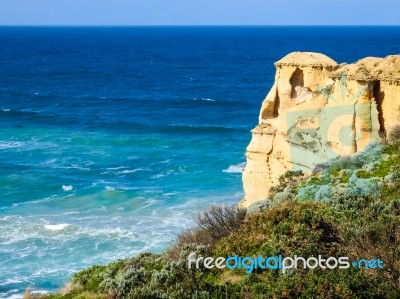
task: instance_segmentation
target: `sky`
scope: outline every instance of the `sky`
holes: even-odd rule
[[[400,1],[396,0],[0,0],[0,25],[396,25],[400,24]]]

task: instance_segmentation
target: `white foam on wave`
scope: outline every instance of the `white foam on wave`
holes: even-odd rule
[[[21,279],[14,278],[8,278],[4,280],[5,281],[0,282],[0,286],[5,286],[9,284],[15,284],[25,282]]]
[[[50,225],[51,224],[44,225],[44,228],[51,231],[58,231],[63,230],[69,226],[68,224],[64,223],[60,224]]]
[[[90,170],[90,168],[81,166],[76,164],[73,164],[69,166],[61,166],[55,167],[53,168],[66,169],[70,169],[85,170]]]
[[[129,168],[125,166],[119,166],[117,167],[110,167],[105,169],[110,170],[117,170]]]
[[[42,199],[29,201],[18,203],[13,203],[12,205],[8,206],[4,206],[0,208],[0,210],[3,210],[11,208],[9,207],[15,208],[21,206],[29,205],[34,204],[45,202],[48,202],[53,200],[57,198],[58,197],[53,196]]]
[[[125,203],[118,207],[127,207],[129,214],[112,210],[108,214],[89,211],[86,215],[82,212],[78,217],[63,218],[57,221],[61,215],[42,215],[37,224],[28,229],[29,223],[33,223],[34,217],[7,218],[7,227],[11,235],[30,240],[42,239],[45,244],[46,250],[36,242],[25,249],[18,250],[31,255],[40,254],[45,254],[47,249],[52,250],[54,244],[62,244],[61,248],[74,248],[75,244],[84,240],[89,251],[76,251],[79,258],[79,263],[67,267],[61,262],[56,262],[70,257],[70,251],[57,250],[55,258],[50,255],[43,255],[43,263],[56,261],[53,266],[49,269],[44,269],[41,265],[27,264],[27,267],[31,267],[29,278],[35,281],[44,278],[49,279],[59,277],[64,277],[77,267],[85,267],[96,263],[107,262],[120,258],[131,256],[144,251],[160,252],[166,248],[175,238],[177,232],[189,227],[193,224],[194,215],[196,210],[204,210],[204,201],[195,196],[165,207],[155,190],[150,191],[154,193]],[[226,201],[217,196],[216,198],[211,198],[212,202]],[[112,250],[105,252],[101,249],[112,244]],[[17,230],[9,229],[15,226],[15,222],[20,223]],[[7,229],[0,227],[0,236]],[[19,244],[8,247],[13,251]],[[100,228],[97,223],[103,223]],[[100,250],[94,251],[97,247]]]
[[[63,192],[64,191],[68,192],[66,191],[72,191],[73,190],[73,186],[71,185],[62,185]]]
[[[127,169],[120,172],[122,174],[136,173],[135,172],[146,170],[143,168],[138,168],[136,169]]]
[[[22,147],[23,143],[21,142],[4,141],[0,141],[0,149],[4,149],[15,148]]]
[[[223,170],[223,172],[228,173],[242,173],[246,165],[246,162],[244,162],[234,165],[230,165],[228,168],[228,169]]]
[[[25,298],[24,294],[23,293],[13,294],[9,294],[8,296],[6,292],[6,297],[1,297],[0,298],[1,299],[21,299]],[[36,295],[47,295],[52,293],[51,291],[43,290],[35,290],[31,292],[31,294]],[[14,289],[10,291],[20,292],[20,290]],[[0,295],[1,296],[1,292]]]
[[[160,173],[161,174],[154,175],[150,178],[154,179],[158,179],[161,178],[165,176],[164,174]]]
[[[87,162],[86,161],[84,165],[77,164],[73,164],[69,163],[66,159],[53,158],[46,161],[42,162],[43,165],[47,165],[45,166],[48,167],[56,169],[69,169],[86,170],[90,170],[89,166],[93,164],[93,162]],[[50,146],[54,147],[54,144],[50,144],[40,143],[44,146]]]
[[[209,98],[196,98],[192,100],[197,101],[199,101],[197,100],[204,101],[215,102],[216,100]]]
[[[128,167],[124,166],[120,166],[118,167],[114,167],[106,168],[106,171],[105,171],[100,174],[115,174],[113,175],[128,174],[133,173],[141,171],[147,171],[150,169],[146,168],[141,168],[129,169]]]
[[[12,110],[10,109],[0,109],[4,112],[10,112]]]
[[[68,211],[70,212],[66,212],[62,215],[69,215],[80,214],[80,212],[78,211]]]
[[[3,149],[20,148],[22,152],[23,151],[29,151],[39,149],[47,148],[56,146],[55,143],[47,142],[42,142],[33,138],[29,141],[22,141],[4,140],[0,140],[0,150]],[[26,163],[28,164],[20,164],[23,165],[33,165],[30,163]]]
[[[152,176],[151,178],[153,179],[157,179],[162,178],[166,176],[175,175],[184,174],[182,173],[187,173],[187,171],[186,167],[179,167],[175,169],[169,169],[158,174]]]

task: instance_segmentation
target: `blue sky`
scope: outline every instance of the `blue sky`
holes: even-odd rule
[[[399,24],[400,1],[395,0],[273,0],[0,0],[0,25],[395,25]]]

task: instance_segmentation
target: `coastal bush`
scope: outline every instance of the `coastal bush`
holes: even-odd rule
[[[79,290],[93,294],[108,294],[108,298],[187,298],[188,295],[202,289],[202,285],[208,285],[203,279],[210,270],[204,267],[197,269],[187,267],[187,257],[189,253],[194,252],[199,256],[205,256],[208,252],[205,246],[193,244],[191,244],[181,250],[179,258],[175,260],[168,260],[159,255],[149,254],[142,254],[132,259],[123,260],[121,267],[115,267],[115,263],[107,266],[96,266],[80,272],[73,277],[74,287],[73,292]],[[91,279],[89,275],[93,275],[96,279]],[[61,298],[67,298],[68,294]]]
[[[213,205],[209,210],[203,213],[198,214],[196,220],[198,227],[208,233],[212,240],[213,241],[217,241],[223,237],[226,236],[240,228],[243,223],[246,213],[246,209],[239,208],[235,205],[223,205],[221,206]]]
[[[206,231],[202,229],[196,228],[190,228],[183,231],[179,233],[173,246],[167,250],[166,254],[165,254],[167,258],[172,259],[178,259],[180,255],[182,249],[189,244],[197,244],[202,245],[210,248],[212,243],[213,245],[213,240],[210,234]]]
[[[348,250],[353,253],[355,257],[359,259],[364,258],[379,258],[384,261],[384,270],[376,271],[370,271],[370,275],[378,276],[379,275],[385,277],[393,290],[400,290],[400,216],[400,200],[390,202],[388,205],[377,204],[372,204],[365,214],[365,219],[359,224],[350,223],[346,229],[349,235],[349,239]]]
[[[211,248],[223,237],[235,231],[243,224],[247,211],[244,209],[239,208],[235,205],[213,205],[207,211],[200,213],[196,216],[196,222],[197,226],[182,231],[178,236],[175,243],[166,253],[167,258],[174,259],[178,259],[183,248],[191,244],[196,244]]]
[[[274,205],[287,201],[292,200],[295,198],[296,194],[295,194],[296,192],[292,186],[287,186],[283,191],[276,193],[273,197],[273,203]]]
[[[336,177],[341,173],[343,175],[343,171],[347,171],[344,174],[348,174],[349,170],[355,170],[366,167],[375,165],[381,161],[385,150],[379,143],[374,143],[369,145],[368,145],[364,151],[355,153],[355,154],[348,156],[340,156],[331,159],[324,163],[318,164],[315,167],[312,172],[312,175],[316,176],[315,175],[323,173],[325,177],[329,175]]]
[[[321,187],[321,185],[308,184],[303,187],[300,188],[297,195],[295,199],[298,200],[303,201],[307,200],[311,201],[316,199],[316,195],[319,190]]]
[[[256,255],[262,253],[263,255],[284,254],[288,255],[297,254],[311,255],[316,253],[318,249],[324,248],[321,252],[331,245],[323,244],[325,241],[332,244],[333,240],[339,242],[339,238],[334,236],[335,229],[330,225],[330,220],[322,214],[324,207],[321,203],[299,202],[289,201],[268,210],[263,213],[251,215],[248,219],[245,225],[234,234],[221,239],[218,243],[214,252],[222,256],[228,256],[236,254],[243,256],[247,256]],[[321,240],[326,240],[323,242],[318,242]]]
[[[103,273],[104,273],[106,269],[113,269],[114,264],[110,264],[109,267],[103,266],[95,265],[87,269],[81,271],[74,275],[71,280],[73,285],[75,285],[82,288],[87,291],[91,291],[96,292],[99,288],[99,286],[103,279]]]
[[[66,294],[57,293],[45,294],[46,295],[40,294],[32,294],[28,295],[31,297],[25,297],[22,299],[103,299],[108,298],[106,299],[110,299],[114,298],[108,295],[104,294],[97,294],[90,292],[84,291],[80,291],[79,289],[76,289],[72,290]]]
[[[323,181],[317,176],[312,176],[308,179],[307,179],[306,183],[308,184],[315,185],[322,185],[323,183]]]
[[[261,213],[265,211],[272,206],[272,201],[270,200],[260,200],[250,205],[247,209],[247,214]]]
[[[324,171],[328,169],[329,167],[330,166],[326,163],[319,163],[318,165],[317,163],[312,171],[312,175],[315,175]]]
[[[399,155],[400,153],[400,140],[396,140],[398,141],[393,141],[388,144],[383,148],[382,152],[383,154],[392,155]]]
[[[374,162],[382,160],[382,146],[376,142],[372,144],[368,145],[364,151],[355,153],[355,154],[348,156],[339,156],[328,161],[326,164],[328,166],[327,170],[332,174],[337,175],[341,170],[345,169],[349,169],[353,170],[361,168],[366,165]]]
[[[288,171],[279,177],[277,185],[271,187],[269,191],[270,193],[271,198],[273,198],[277,193],[284,192],[284,191],[287,187],[294,186],[304,180],[304,175],[303,171],[299,170],[295,170],[297,171]]]
[[[134,292],[142,286],[147,283],[146,277],[147,275],[146,271],[143,267],[139,268],[131,267],[124,271],[118,274],[115,280],[116,281],[115,290],[118,294],[118,297],[123,298],[128,298],[129,295]]]
[[[393,127],[389,134],[389,141],[400,141],[400,124],[397,124],[397,125]]]

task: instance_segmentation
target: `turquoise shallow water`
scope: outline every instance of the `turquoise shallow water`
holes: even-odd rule
[[[201,136],[191,137],[189,142],[197,144],[188,155],[187,151],[188,142],[178,136],[166,139],[156,133],[150,137],[140,134],[111,134],[96,132],[84,133],[70,130],[13,128],[2,130],[1,141],[2,162],[1,182],[4,196],[0,212],[0,235],[2,262],[2,284],[16,289],[25,284],[50,289],[60,286],[71,274],[85,266],[110,261],[118,257],[130,256],[142,251],[161,251],[172,241],[177,232],[191,224],[195,212],[201,210],[212,202],[236,202],[240,197],[240,174],[229,168],[229,162],[225,160],[223,152],[230,151],[229,140],[204,140]],[[214,155],[207,152],[213,147],[220,149]],[[237,187],[228,181],[237,180]],[[15,136],[10,140],[4,141],[7,136]],[[219,165],[219,173],[213,169]]]
[[[30,286],[39,291],[52,291],[63,285],[74,272],[96,263],[105,263],[145,251],[160,252],[170,244],[179,231],[193,224],[194,215],[214,203],[237,203],[242,197],[241,171],[245,161],[244,151],[250,139],[250,129],[256,125],[261,102],[272,85],[275,71],[272,63],[291,51],[302,50],[323,52],[340,62],[353,61],[365,56],[382,56],[400,52],[400,29],[396,27],[371,28],[367,27],[232,27],[198,27],[58,28],[0,27],[0,202],[0,298],[19,297],[25,288]]]

